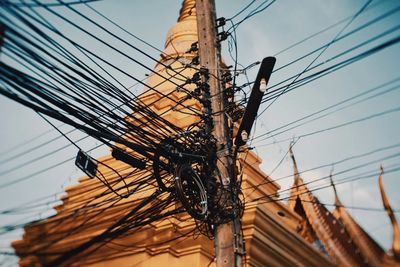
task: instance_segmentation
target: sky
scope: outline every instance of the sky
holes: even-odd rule
[[[400,117],[398,109],[400,103],[399,80],[390,85],[336,107],[343,109],[299,127],[294,128],[272,137],[268,134],[251,142],[255,152],[263,159],[262,169],[274,179],[279,179],[283,198],[292,181],[292,164],[287,155],[290,140],[298,140],[293,148],[300,171],[304,171],[301,175],[311,188],[326,185],[329,173],[333,170],[333,178],[337,183],[342,179],[363,174],[379,173],[380,163],[388,169],[399,167],[398,147],[400,132]],[[34,112],[0,95],[0,211],[26,204],[59,199],[67,186],[74,184],[83,173],[75,167],[74,161],[77,151],[65,138],[59,138],[48,144],[43,143],[60,136],[52,127]],[[318,48],[347,33],[373,19],[399,6],[399,2],[395,0],[375,0],[346,27],[347,21],[284,52],[279,52],[313,34],[357,13],[366,2],[359,0],[307,0],[303,1],[277,0],[266,10],[244,21],[237,29],[238,63],[245,67],[267,56],[277,56],[276,69]],[[396,44],[368,57],[298,88],[281,96],[270,106],[271,101],[263,104],[259,109],[263,112],[257,120],[252,137],[256,137],[293,121],[398,78],[400,66],[400,45]],[[178,17],[181,1],[129,0],[101,0],[90,5],[121,26],[159,49],[163,49],[167,32],[174,24]],[[344,205],[352,207],[349,211],[360,224],[386,249],[390,248],[392,235],[390,221],[383,210],[376,176],[344,183],[337,186],[338,194]],[[330,45],[311,66],[319,64],[354,46],[397,26],[400,21],[400,12],[393,12],[390,16],[344,39]],[[0,214],[0,226],[26,222],[55,214],[50,204],[46,209],[36,209],[19,214],[8,215]],[[274,85],[301,72],[317,57],[317,53],[273,73],[268,86]],[[384,174],[385,188],[393,209],[400,211],[399,172]],[[217,17],[230,18],[247,5],[250,1],[216,0]],[[107,57],[138,78],[145,78],[148,71],[125,59],[119,59],[103,53]],[[109,25],[110,29],[158,59],[160,52]],[[353,56],[399,35],[399,28],[390,34],[342,57],[333,63]],[[91,47],[95,51],[103,51],[101,46],[88,40],[72,29],[54,22],[55,26]],[[0,251],[8,250],[10,241],[21,238],[21,230],[0,236]],[[334,199],[332,187],[314,191],[322,203],[333,204]],[[119,77],[121,82],[136,92],[141,92],[143,88],[125,77]],[[229,66],[234,63],[228,51],[228,46],[226,41],[221,49],[224,59]],[[79,143],[86,150],[98,145],[98,141],[87,138]],[[152,68],[156,63],[142,57],[134,51],[129,51],[133,56]],[[98,157],[109,153],[107,148],[102,147],[91,152],[91,156]],[[76,6],[92,18],[107,23],[87,8]],[[247,78],[252,82],[258,71],[256,66],[247,70]],[[75,141],[85,136],[75,131],[68,136]],[[246,75],[240,74],[237,79],[238,85],[246,83]],[[237,22],[252,10],[248,9],[232,21]],[[73,128],[63,125],[60,130],[67,132]],[[343,171],[363,164],[367,165],[347,172]],[[344,159],[363,154],[369,155],[348,160]],[[45,171],[40,171],[64,161],[66,162]],[[24,181],[4,186],[8,183],[20,179]],[[259,0],[254,3],[253,9],[263,2]],[[322,165],[327,167],[305,171]],[[8,263],[14,264],[16,259],[8,259]],[[65,16],[73,18],[72,14],[65,12]],[[328,130],[308,135],[323,129]],[[1,60],[8,60],[2,55]],[[37,158],[49,153],[46,157]]]

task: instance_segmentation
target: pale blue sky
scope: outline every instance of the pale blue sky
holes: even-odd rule
[[[267,56],[273,55],[292,44],[332,24],[357,12],[366,1],[334,0],[310,0],[304,1],[278,0],[271,7],[240,25],[237,34],[239,63],[246,66]],[[400,46],[396,44],[369,57],[297,89],[280,97],[257,121],[255,136],[276,128],[284,124],[398,77],[400,66]],[[300,170],[306,170],[320,165],[333,163],[352,156],[399,143],[400,130],[399,111],[344,127],[300,139],[294,148]],[[100,11],[128,30],[162,50],[167,32],[177,19],[181,1],[103,0],[92,5]],[[289,141],[268,145],[272,142],[294,137],[317,130],[329,127],[394,108],[400,105],[400,93],[398,89],[387,93],[343,110],[309,124],[294,129],[268,140],[253,142],[257,152],[263,159],[263,169],[268,173],[275,168],[288,149]],[[0,161],[59,135],[54,130],[27,146],[8,152],[10,148],[52,128],[33,112],[0,96]],[[58,198],[66,186],[75,183],[77,177],[82,176],[72,160],[62,165],[15,185],[0,189],[0,211],[53,194],[52,200]],[[338,185],[340,197],[345,205],[382,209],[382,205],[377,185],[377,177]],[[391,243],[391,229],[386,213],[379,211],[365,211],[353,209],[349,210],[365,229],[387,249]],[[400,11],[384,20],[328,48],[315,64],[322,62],[342,51],[397,25],[400,21]],[[0,176],[0,184],[20,178],[76,155],[76,149],[71,146],[53,155]],[[345,24],[340,25],[278,56],[276,68],[332,40]],[[399,0],[374,0],[371,5],[382,2],[375,7],[367,10],[356,19],[344,32],[345,33],[399,5]],[[44,146],[34,153],[27,153],[0,166],[1,172],[69,144],[63,137],[50,145]],[[384,181],[393,209],[400,210],[399,178],[400,172],[384,175]],[[333,166],[336,173],[359,164],[380,159],[399,152],[399,147]],[[229,18],[250,1],[221,0],[216,3],[218,17]],[[273,74],[270,85],[302,71],[316,55]],[[51,213],[50,207],[43,213],[37,212],[20,215],[0,216],[1,226],[19,221],[24,222],[31,219],[42,218]],[[358,170],[333,177],[339,179],[367,171],[378,170],[380,162],[387,166],[398,166],[400,162],[398,156],[388,160],[383,160]],[[138,78],[144,78],[147,72],[126,60],[112,59],[118,64]],[[328,175],[332,166],[308,172],[303,175],[304,181],[311,181]],[[291,162],[285,159],[282,164],[273,174],[273,179],[292,174]],[[122,33],[117,32],[158,59],[159,52]],[[315,192],[323,203],[333,203],[332,188]],[[19,232],[0,237],[0,249],[4,249],[10,241],[19,237]],[[86,43],[84,37],[60,24],[68,34]],[[152,67],[154,63],[131,51],[131,55]],[[282,189],[287,189],[292,182],[292,178],[281,179]],[[369,48],[400,34],[396,31],[384,39],[376,41]],[[97,142],[85,140],[81,145],[86,149],[93,147]],[[223,50],[224,58],[228,65],[233,64],[224,45]],[[248,71],[249,80],[254,79],[257,71],[257,67]],[[91,153],[95,156],[104,155],[108,151],[104,148]],[[128,86],[135,83],[121,76],[121,81]],[[103,47],[93,44],[93,51],[102,51]],[[238,79],[238,84],[244,83],[245,79],[242,74]],[[73,133],[72,138],[76,140],[83,135]],[[72,128],[66,126],[61,128],[65,132]],[[141,92],[142,87],[134,87],[136,91]],[[355,51],[353,56],[366,48]],[[113,58],[105,53],[105,57]]]

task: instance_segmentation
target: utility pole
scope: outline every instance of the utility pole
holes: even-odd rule
[[[199,58],[201,67],[207,69],[209,78],[208,83],[210,88],[212,116],[214,125],[212,131],[213,135],[217,140],[217,167],[222,180],[223,185],[226,189],[230,188],[230,184],[236,180],[234,170],[234,161],[229,153],[231,150],[231,137],[227,119],[224,111],[226,105],[223,94],[222,85],[219,79],[219,67],[221,58],[219,46],[217,41],[215,4],[214,0],[196,0],[197,25],[198,33]],[[229,267],[233,266],[242,267],[242,262],[243,248],[240,223],[240,217],[235,220],[216,226],[214,237],[215,239],[215,247],[216,263],[218,267]],[[227,189],[225,195],[221,197],[226,200],[231,199]]]

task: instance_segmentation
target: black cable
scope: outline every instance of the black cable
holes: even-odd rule
[[[81,27],[72,21],[64,17],[58,13],[44,6],[45,9],[49,12],[83,32],[98,41],[120,54],[131,60],[149,71],[160,77],[169,81],[177,86],[180,86],[174,82],[163,76],[159,73],[141,63],[132,57],[106,42],[102,40],[98,37],[90,32]],[[139,52],[140,53],[156,62],[156,63],[161,65],[167,68],[165,64],[152,57],[143,51],[134,46],[129,42],[116,35],[104,27],[100,25],[93,20],[78,11],[70,6],[66,6],[71,10],[82,17],[90,22],[97,27],[101,29],[118,40]],[[187,77],[181,76],[185,79]],[[147,86],[146,84],[143,85]],[[155,88],[148,88],[151,89]]]
[[[335,107],[339,106],[348,102],[355,99],[368,94],[385,87],[400,80],[400,77],[394,79],[384,83],[362,92],[353,96],[349,97],[327,107],[314,112],[295,120],[278,127],[265,133],[259,135],[253,138],[255,140],[266,135],[270,135],[270,134],[283,129],[294,124],[302,121],[316,115],[329,110]],[[345,108],[350,107],[357,104],[362,103],[362,102],[392,91],[398,89],[400,85],[395,86],[390,88],[384,91],[355,102],[343,107],[336,109],[318,117],[308,121],[306,123],[314,121],[317,119],[322,118],[328,115],[332,114]],[[306,124],[304,123],[301,124],[294,127]],[[284,130],[286,131],[290,129]]]
[[[302,138],[310,136],[328,131],[343,127],[375,118],[400,111],[400,106],[390,109],[377,113],[376,113],[360,118],[333,126],[307,133],[297,136],[297,138]],[[263,146],[267,146],[273,144],[284,142],[292,139],[293,138],[289,138],[281,140],[272,143],[261,145],[259,147]],[[258,141],[262,141],[267,139],[270,137],[266,138]]]
[[[72,5],[87,4],[89,3],[101,1],[102,0],[80,0],[68,2],[58,3],[44,3],[40,2],[39,4],[36,0],[37,3],[28,3],[22,0],[19,1],[21,2],[16,2],[8,0],[7,1],[8,3],[21,7],[41,7],[45,6],[48,7],[67,6]]]
[[[297,79],[309,69],[314,63],[330,46],[332,44],[336,41],[337,38],[339,38],[343,31],[359,16],[372,1],[373,0],[367,0],[366,2],[361,8],[352,18],[335,36],[321,51],[307,66],[304,70],[297,75],[294,79],[278,96],[274,98],[272,102],[261,112],[258,114],[260,115],[272,105],[281,95],[285,93],[285,92],[293,83],[297,81]]]
[[[321,169],[326,167],[335,166],[340,164],[351,160],[365,157],[376,153],[395,148],[400,147],[400,143],[399,143],[387,146],[378,148],[367,152],[350,156],[338,161],[332,162],[334,163],[329,163],[317,166],[303,171],[299,171],[298,175],[299,174],[305,173],[307,172],[316,170]],[[272,183],[285,179],[292,178],[294,174],[290,174],[290,175],[283,176],[272,180],[273,181],[268,181],[261,183],[256,186],[268,185],[266,184]],[[252,188],[250,187],[248,188],[243,188],[246,189]]]
[[[356,206],[345,205],[341,204],[342,205],[327,203],[323,203],[319,201],[312,201],[302,200],[302,202],[315,204],[319,204],[325,206],[337,207],[341,207],[346,209],[350,209],[366,211],[377,212],[385,212],[387,211],[383,208],[372,208],[368,207]],[[258,201],[257,199],[257,204],[260,204],[267,203],[267,201]],[[400,211],[400,210],[393,210],[394,213],[399,213]],[[282,201],[281,198],[280,201]],[[270,202],[269,200],[268,202]]]
[[[341,179],[340,181],[335,183],[337,185],[352,182],[359,180],[374,178],[375,177],[376,178],[379,174],[378,172],[374,172],[376,173],[365,175],[357,175],[346,178]],[[265,198],[268,199],[263,203],[270,202],[281,201],[290,199],[290,196],[286,197],[276,198],[272,195],[269,195],[261,197],[251,200],[252,201],[256,201],[261,200]],[[329,181],[329,183],[323,186],[320,186],[301,193],[298,195],[306,194],[317,191],[332,187],[332,185]],[[396,167],[385,172],[388,173],[395,173],[400,171],[400,167]],[[326,180],[327,177],[322,178]]]
[[[232,20],[238,16],[251,6],[256,0],[252,0],[252,2],[251,0],[249,4],[248,4],[234,15],[227,20]]]
[[[79,254],[86,250],[98,242],[102,242],[112,236],[116,237],[116,236],[120,235],[126,231],[126,228],[117,228],[121,225],[125,223],[137,212],[145,206],[149,204],[159,196],[160,192],[157,191],[142,201],[134,208],[116,222],[114,223],[104,231],[101,234],[97,235],[88,241],[64,253],[59,257],[54,260],[45,266],[54,266],[58,265]],[[161,216],[157,216],[157,219],[149,219],[149,221],[157,220],[165,216],[163,213]],[[170,211],[165,213],[171,213]]]
[[[340,69],[356,62],[400,42],[400,37],[396,37],[380,44],[366,51],[360,53],[352,57],[330,66],[326,68],[316,72],[304,78],[297,80],[294,84],[290,83],[292,87],[288,89],[287,85],[284,85],[276,89],[270,91],[265,95],[267,96],[263,101],[263,103],[272,99],[273,99],[282,94],[282,90],[285,90],[285,94],[299,87],[315,80],[319,78],[334,72]],[[400,29],[400,25],[398,25],[381,34],[370,39],[335,56],[322,63],[319,64],[307,70],[308,71],[312,70],[325,64],[364,45]],[[283,83],[297,76],[295,75],[291,77],[270,87],[271,88]],[[259,114],[261,115],[266,109],[265,109]],[[276,94],[271,97],[270,94]]]
[[[369,165],[374,164],[387,160],[399,157],[400,153],[395,153],[388,156],[386,156],[377,160],[373,160],[366,163],[360,164],[350,168],[343,170],[334,174],[337,175],[335,176],[339,175],[358,169],[365,167]],[[319,178],[308,182],[304,182],[303,185],[308,185],[313,184],[317,182],[322,181],[327,178],[329,178],[329,176],[324,176]],[[292,187],[282,190],[278,193],[274,193],[267,196],[268,197],[276,197],[278,194],[290,191]],[[396,168],[396,169],[388,171],[387,173],[400,170],[400,168]],[[363,179],[365,178],[356,177],[355,180]],[[331,184],[328,185],[330,186],[325,187],[321,187],[321,189],[324,188],[331,186]],[[371,176],[367,176],[367,178],[373,177]],[[260,183],[257,187],[261,186],[261,184]],[[350,179],[349,181],[354,181]],[[345,180],[342,181],[346,181],[346,178]]]
[[[265,0],[253,10],[244,18],[230,27],[227,31],[228,33],[233,29],[235,29],[241,24],[245,21],[249,19],[255,15],[265,10],[273,4],[276,0],[272,0],[270,1],[272,2],[268,3],[270,0]],[[262,7],[262,6],[266,4],[266,6]]]
[[[50,133],[54,131],[54,129],[51,129],[44,131],[37,135],[19,143],[11,147],[6,150],[0,152],[0,156],[5,154],[9,155],[9,153],[15,150],[33,142]],[[1,164],[7,161],[12,160],[12,158],[8,158],[5,160],[0,160],[0,164]],[[61,124],[56,127],[61,127],[65,124]]]
[[[313,38],[314,37],[319,35],[351,19],[352,19],[353,15],[352,15],[338,21],[319,31],[314,33],[299,41],[275,53],[274,56],[275,57],[282,53],[283,53],[303,43]],[[376,3],[367,7],[364,11],[369,10],[379,6],[381,4],[385,2],[386,1],[380,1]],[[341,39],[347,34],[346,34],[339,38]]]
[[[109,18],[102,13],[97,10],[90,5],[86,3],[84,3],[86,6],[98,15],[103,18],[107,21],[121,30],[129,35],[145,44],[150,47],[157,51],[166,56],[168,56],[168,55],[164,53],[165,52],[161,50],[144,40],[126,29],[121,26],[114,21]]]
[[[311,51],[306,54],[299,57],[273,70],[275,71],[272,72],[276,72],[281,70],[308,57],[321,50],[325,49],[330,45],[336,43],[354,35],[354,34],[371,26],[382,20],[387,18],[390,16],[395,14],[400,11],[400,6],[397,7],[392,9],[385,13],[374,18],[358,27],[339,37],[333,40],[333,42],[330,42],[318,48]]]

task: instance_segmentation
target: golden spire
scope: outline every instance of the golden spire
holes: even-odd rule
[[[182,6],[180,10],[180,15],[177,22],[185,20],[186,18],[191,17],[196,18],[196,15],[195,0],[184,0],[182,4]]]
[[[195,4],[196,0],[184,0],[181,7],[179,17],[177,23],[172,27],[170,29],[167,35],[164,52],[162,55],[161,61],[165,61],[171,58],[183,57],[185,55],[186,58],[193,58],[195,54],[187,53],[187,52],[191,47],[192,44],[198,41],[197,30],[197,24]]]
[[[165,93],[176,89],[176,84],[182,84],[181,77],[192,77],[196,70],[191,68],[185,68],[186,65],[191,63],[193,58],[196,57],[196,53],[189,52],[193,44],[194,44],[198,41],[196,13],[195,6],[195,0],[184,0],[179,15],[178,21],[170,29],[167,34],[164,51],[161,55],[160,61],[163,64],[157,64],[154,71],[158,73],[157,75],[153,74],[148,77],[147,84],[150,87],[158,87],[159,90]],[[179,75],[171,75],[171,69],[174,69],[180,73]],[[168,80],[175,82],[165,82],[165,78],[162,77],[172,77]],[[168,69],[165,68],[167,64]],[[151,90],[148,92],[152,93]]]
[[[393,253],[396,258],[400,258],[400,229],[393,211],[390,205],[386,194],[384,189],[382,177],[384,170],[382,164],[380,167],[381,168],[381,172],[378,179],[379,180],[379,184],[383,205],[384,207],[387,212],[392,224],[393,230],[393,238],[392,249]]]

